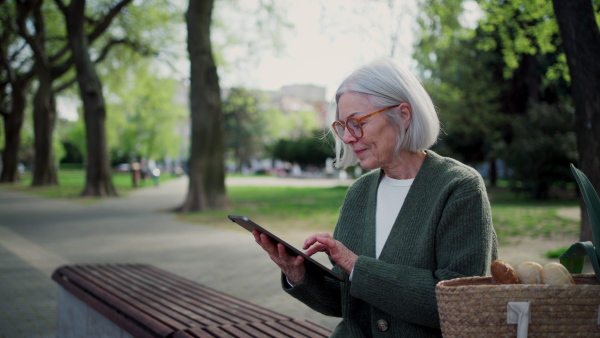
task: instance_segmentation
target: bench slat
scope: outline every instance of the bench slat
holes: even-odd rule
[[[223,293],[146,264],[98,264],[64,266],[57,269],[52,277],[58,284],[135,337],[171,337],[176,338],[207,337],[329,337],[331,330],[308,321],[298,320]]]
[[[328,337],[333,333],[330,329],[322,327],[307,320],[301,320],[293,319],[289,321],[282,321],[279,323],[290,327],[297,331],[307,335],[309,337]]]
[[[52,277],[57,283],[94,309],[99,312],[131,334],[137,337],[153,337],[157,335],[167,336],[173,329],[157,321],[148,321],[146,316],[142,316],[140,310],[114,296],[110,293],[97,286],[78,274],[72,267],[67,266],[58,269],[54,272]]]
[[[212,309],[223,317],[228,319],[228,323],[243,322],[261,320],[259,321],[272,320],[286,320],[291,318],[261,307],[222,293],[206,287],[198,288],[198,284],[189,281],[177,276],[173,277],[169,276],[169,280],[165,280],[164,272],[156,271],[152,271],[157,268],[152,267],[144,272],[146,277],[153,278],[153,282],[159,285],[173,288],[178,297],[189,297],[189,302],[197,306]],[[234,320],[232,316],[237,316],[241,320]]]
[[[204,326],[225,324],[232,321],[224,316],[219,316],[205,310],[204,308],[185,300],[177,299],[181,296],[177,294],[177,289],[167,286],[161,286],[157,288],[157,284],[147,280],[134,278],[127,274],[123,274],[119,270],[109,268],[104,272],[108,274],[112,273],[116,274],[113,278],[120,280],[122,287],[126,288],[130,285],[136,285],[142,293],[150,296],[154,301],[160,305],[157,309],[168,313],[178,320],[187,324],[187,326]]]
[[[173,313],[166,314],[150,299],[140,294],[139,289],[136,285],[121,285],[108,275],[96,270],[92,267],[81,266],[78,273],[84,273],[88,280],[98,287],[103,289],[117,297],[122,301],[139,310],[135,315],[145,323],[158,321],[171,328],[171,331],[188,328],[190,323],[178,320],[183,318],[174,316]]]
[[[204,286],[202,286],[201,294],[197,288],[198,284],[178,276],[174,275],[169,275],[168,283],[178,287],[178,293],[193,296],[196,294],[206,299],[210,299],[213,302],[219,302],[219,309],[226,308],[228,314],[240,312],[240,316],[245,313],[244,319],[247,316],[260,320],[288,320],[292,318],[237,298],[220,292]],[[150,266],[143,272],[157,276],[157,282],[165,279],[165,273],[157,268]],[[138,265],[138,269],[141,267]]]

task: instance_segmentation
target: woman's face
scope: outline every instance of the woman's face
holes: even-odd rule
[[[363,136],[359,139],[355,137],[349,132],[345,132],[342,141],[346,144],[350,145],[355,154],[359,158],[361,167],[365,169],[390,168],[394,166],[394,150],[396,142],[397,133],[385,116],[385,113],[381,113],[362,121]],[[341,94],[341,96],[338,102],[339,121],[344,122],[350,117],[361,118],[379,109],[370,104],[366,95],[352,92]]]

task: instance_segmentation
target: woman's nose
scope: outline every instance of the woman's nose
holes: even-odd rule
[[[344,134],[341,140],[346,144],[357,141],[358,140],[350,131],[347,125],[346,127],[345,125]]]

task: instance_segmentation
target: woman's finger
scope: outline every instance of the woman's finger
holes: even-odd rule
[[[305,253],[307,256],[311,256],[318,252],[326,252],[327,254],[328,248],[328,247],[322,244],[319,243],[312,246],[307,250],[306,249]]]
[[[327,233],[321,232],[313,235],[312,235],[306,239],[303,245],[302,249],[305,250],[307,249],[316,242],[318,237],[331,237],[331,235]]]

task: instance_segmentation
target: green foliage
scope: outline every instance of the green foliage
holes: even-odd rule
[[[240,171],[242,165],[248,163],[252,158],[262,155],[263,147],[266,140],[265,130],[268,123],[267,116],[259,110],[257,95],[243,88],[232,88],[223,102],[223,110],[225,126],[225,142],[226,150],[231,161],[235,162],[237,171]]]
[[[511,168],[510,181],[513,188],[529,192],[534,199],[540,199],[547,198],[551,186],[557,184],[565,184],[572,181],[567,165],[577,159],[576,144],[576,138],[574,130],[574,112],[568,107],[562,107],[543,103],[536,105],[532,105],[527,115],[515,117],[512,121],[512,128],[514,136],[510,143],[504,142],[496,145],[496,152],[506,163]]]
[[[61,167],[64,167],[63,164],[76,164],[74,163],[80,164],[84,164],[84,159],[79,147],[75,144],[69,141],[63,141],[63,147],[65,151],[65,156],[61,157],[60,164],[61,162]]]
[[[186,114],[186,108],[182,103],[176,102],[176,98],[181,88],[176,80],[158,77],[152,63],[140,61],[121,74],[122,82],[118,85],[114,83],[111,89],[116,90],[110,97],[110,102],[107,106],[108,115],[107,120],[107,135],[109,142],[109,148],[131,156],[151,158],[158,160],[167,156],[176,157],[181,150],[183,125]]]
[[[331,146],[333,143],[332,134],[327,134],[327,136],[323,137],[321,132],[315,130],[311,136],[302,136],[296,139],[281,139],[273,146],[273,157],[292,163],[297,163],[303,166],[311,165],[319,167],[324,166],[326,158],[333,158],[335,155]]]
[[[551,259],[558,258],[568,250],[568,247],[564,247],[546,252],[545,256]]]
[[[501,55],[493,50],[482,50],[475,47],[484,41],[496,41],[488,38],[490,34],[481,30],[463,27],[459,19],[463,13],[462,1],[444,1],[422,2],[421,31],[422,36],[414,55],[419,62],[419,67],[423,75],[423,81],[437,108],[443,131],[434,150],[444,155],[453,157],[467,163],[476,164],[487,161],[493,158],[491,151],[495,143],[504,137],[506,131],[507,117],[500,113],[502,105],[501,95],[506,86],[499,71],[504,67]]]
[[[504,76],[508,78],[512,77],[514,72],[519,66],[523,54],[533,55],[558,54],[553,63],[546,69],[546,76],[552,80],[560,78],[570,81],[566,59],[563,52],[557,48],[561,43],[561,37],[555,16],[552,1],[540,0],[502,1],[476,0],[486,14],[486,18],[480,21],[480,27],[487,32],[500,37],[500,45],[490,37],[478,44],[479,48],[486,50],[491,50],[500,47],[506,66],[504,70]],[[592,0],[597,19],[600,18],[600,1]],[[600,20],[596,20],[600,25]]]
[[[308,111],[304,110],[300,111],[286,112],[273,108],[272,108],[264,112],[268,117],[269,122],[266,128],[266,133],[270,144],[274,143],[276,140],[285,138],[290,139],[296,139],[303,136],[311,135],[318,125],[318,114],[314,111]]]
[[[583,266],[583,262],[586,256],[589,258],[595,272],[597,281],[600,285],[600,198],[586,175],[572,164],[571,169],[579,187],[585,203],[589,218],[594,242],[596,243],[596,248],[592,242],[581,242],[573,244],[564,254],[560,256],[561,263],[566,266],[571,273],[580,273]]]
[[[74,154],[78,154],[75,156],[81,157],[82,162],[85,162],[87,155],[85,129],[84,119],[83,117],[83,113],[80,109],[78,112],[78,120],[67,123],[61,128],[61,135],[64,143],[68,143],[70,145],[66,147],[67,151],[67,155]]]
[[[431,71],[432,76],[425,81],[426,88],[430,91],[438,109],[444,132],[441,136],[436,149],[441,153],[469,163],[478,163],[489,159],[494,142],[502,137],[502,128],[506,123],[506,117],[498,113],[501,104],[499,99],[503,84],[498,82],[498,77],[494,69],[500,68],[498,55],[488,52],[477,51],[474,46],[481,37],[477,36],[470,40],[459,39],[445,49],[437,52],[435,71]],[[469,67],[464,66],[469,63]]]
[[[462,14],[462,0],[423,2],[422,37],[415,54],[425,78],[424,82],[438,108],[444,131],[435,149],[441,153],[474,164],[493,159],[503,160],[510,169],[513,188],[530,192],[536,198],[545,198],[551,185],[568,183],[570,176],[565,164],[576,160],[573,114],[572,109],[558,106],[557,102],[570,102],[564,79],[567,75],[566,57],[556,48],[559,44],[558,29],[552,14],[552,2],[532,0],[518,2],[498,1],[479,1],[484,14],[475,30],[461,26],[455,18]]]
[[[553,11],[552,2],[543,0],[509,1],[492,1],[480,0],[478,1],[486,15],[486,19],[479,22],[481,27],[485,31],[500,37],[500,47],[506,66],[504,70],[504,76],[508,78],[512,77],[514,71],[519,67],[520,55],[525,54],[529,55],[555,53],[560,35]],[[485,41],[480,44],[480,49],[493,44],[489,41]],[[559,69],[566,70],[563,64]],[[563,62],[559,58],[558,62]]]

